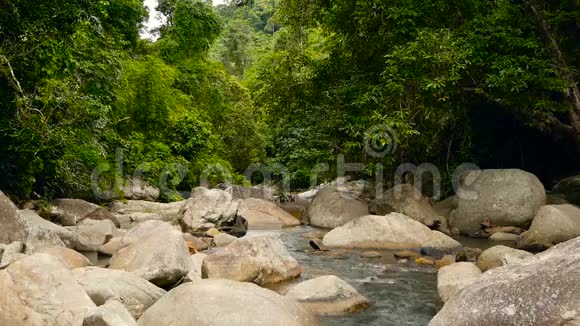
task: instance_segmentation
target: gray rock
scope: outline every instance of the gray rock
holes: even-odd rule
[[[447,221],[452,211],[458,207],[458,201],[457,196],[453,195],[439,202],[434,205],[434,208],[438,215],[444,217]]]
[[[27,227],[25,222],[22,218],[16,206],[12,202],[4,193],[0,191],[0,224],[2,227],[0,230],[0,244],[9,244],[15,241],[25,241],[26,237],[26,229]]]
[[[160,232],[141,238],[136,242],[116,252],[112,257],[108,268],[124,270],[133,273],[159,286],[167,286],[175,284],[188,274],[191,269],[190,255],[181,232],[174,230],[169,231]]]
[[[572,176],[564,179],[557,183],[553,190],[554,193],[561,195],[570,203],[580,206],[580,175],[575,175],[577,176]]]
[[[567,204],[565,205],[553,205],[543,206],[538,212],[531,225],[529,230],[525,232],[521,235],[518,247],[522,248],[545,249],[550,247],[556,244],[570,240],[576,237],[580,236],[580,208]]]
[[[287,227],[291,227],[300,225],[300,221],[272,202],[261,199],[250,198],[242,201],[237,214],[242,217],[247,221],[249,229],[277,229]]]
[[[134,200],[140,200],[151,201],[153,202],[159,199],[160,193],[159,189],[151,186],[146,182],[136,178],[134,178],[126,181],[125,185],[121,189],[123,192],[124,198]]]
[[[109,208],[113,214],[119,221],[121,228],[130,228],[138,224],[139,217],[143,219],[144,214],[149,214],[150,218],[154,214],[161,216],[161,220],[166,221],[173,221],[178,219],[178,213],[181,208],[186,202],[185,200],[171,203],[162,203],[137,200],[129,200],[127,201],[115,201],[109,205]],[[125,222],[123,226],[123,221]]]
[[[190,272],[188,273],[187,278],[188,281],[192,281],[201,280],[202,278],[202,268],[203,262],[207,255],[203,253],[196,253],[190,257],[191,259],[191,266],[192,268]]]
[[[353,196],[348,189],[340,186],[329,186],[317,192],[317,193],[308,209],[308,216],[311,225],[320,227],[333,228],[341,226],[361,216],[368,215],[369,212],[367,204]]]
[[[80,199],[57,199],[52,202],[51,215],[52,218],[57,221],[64,226],[75,226],[80,221],[85,218],[94,211],[100,207],[96,204],[90,203]]]
[[[224,247],[239,239],[234,236],[225,233],[221,233],[217,235],[215,235],[213,240],[216,247]]]
[[[400,184],[385,192],[382,197],[376,199],[371,206],[371,212],[375,215],[386,215],[392,212],[397,212],[405,215],[427,226],[432,227],[446,223],[443,217],[439,216],[428,199],[424,197],[420,191],[410,184]]]
[[[71,249],[62,247],[50,247],[46,248],[43,248],[38,251],[38,253],[42,253],[50,255],[58,259],[70,270],[91,266],[92,264],[88,258],[81,254]]]
[[[251,198],[260,199],[272,202],[276,201],[276,189],[272,187],[264,186],[254,186],[250,188],[239,185],[233,185],[224,190],[231,195],[233,199],[249,199]]]
[[[437,283],[437,287],[438,293],[443,302],[446,302],[450,299],[457,296],[465,287],[474,283],[481,277],[482,272],[475,264],[468,262],[458,262],[441,268],[438,272]]]
[[[510,241],[514,242],[519,240],[520,236],[515,234],[502,232],[498,232],[493,234],[489,237],[489,240],[499,242],[505,242]]]
[[[169,232],[176,230],[176,227],[166,222],[158,221],[146,221],[139,224],[131,229],[125,234],[111,239],[105,244],[99,247],[98,251],[109,255],[113,255],[119,250],[135,243],[141,239],[158,233]]]
[[[555,246],[545,252],[529,258],[520,264],[496,268],[485,273],[474,283],[464,288],[458,296],[450,299],[429,324],[433,326],[476,325],[568,325],[580,319],[580,237]]]
[[[376,249],[416,249],[427,248],[432,251],[450,252],[461,249],[461,244],[440,232],[430,230],[428,227],[400,213],[392,213],[385,216],[380,216],[370,215],[361,217],[331,231],[326,234],[323,239],[323,245],[327,247],[357,248]]]
[[[25,248],[24,253],[29,255],[35,253],[44,248],[51,247],[66,247],[62,240],[58,236],[57,234],[47,229],[36,227],[34,227],[30,229],[29,228],[27,237],[25,241]]]
[[[115,227],[119,228],[120,227],[120,223],[114,214],[113,214],[108,210],[104,208],[100,207],[85,217],[88,219],[103,221],[101,220],[108,220],[114,223]]]
[[[25,247],[24,242],[16,241],[7,245],[3,245],[3,250],[2,259],[0,263],[0,268],[3,268],[20,259],[28,256],[24,254]]]
[[[484,272],[491,269],[502,266],[504,257],[507,255],[511,255],[513,257],[517,257],[523,259],[534,256],[533,254],[522,250],[515,249],[505,246],[500,245],[489,248],[482,253],[477,260],[477,266]]]
[[[278,283],[298,277],[301,273],[302,269],[298,261],[291,256],[283,243],[279,238],[268,236],[262,236],[258,237],[242,238],[235,241],[221,251],[209,255],[204,259],[202,267],[203,278],[220,278],[248,282],[253,282],[260,285],[266,285]]]
[[[220,189],[213,189],[209,190],[203,187],[193,189],[191,197],[186,202],[180,210],[178,218],[183,228],[183,231],[192,233],[196,231],[209,229],[215,227],[220,227],[226,225],[232,225],[236,223],[236,216],[240,202],[233,200],[231,195]]]
[[[147,309],[164,295],[166,291],[143,279],[132,273],[119,270],[100,268],[96,267],[74,269],[73,273],[76,280],[83,288],[95,304],[100,306],[111,300],[117,300],[121,302],[134,318],[139,318],[143,313]]]
[[[83,326],[135,326],[137,325],[134,319],[120,302],[115,300],[110,300],[103,305],[96,308],[86,315],[83,321]]]
[[[458,207],[451,212],[449,220],[450,227],[456,228],[462,233],[469,235],[477,233],[481,230],[481,224],[487,217],[495,224],[499,226],[525,226],[532,221],[540,207],[545,204],[546,196],[543,185],[536,176],[521,170],[494,170],[468,171],[462,175],[461,188],[457,195],[458,201]]]
[[[305,281],[294,286],[286,293],[286,297],[293,299],[303,304],[309,310],[315,314],[324,315],[333,315],[359,311],[368,307],[371,303],[353,287],[341,279],[333,275],[322,276],[309,280]]]
[[[144,313],[137,323],[141,326],[155,326],[166,325],[179,326],[202,325],[208,326],[229,325],[270,325],[301,326],[318,325],[318,321],[298,303],[274,292],[250,283],[243,283],[226,280],[202,280],[198,282],[184,284],[172,290]]]
[[[85,314],[95,307],[93,303],[84,291],[73,279],[72,273],[55,257],[45,254],[36,254],[19,260],[13,263],[4,270],[0,271],[0,287],[2,291],[0,298],[0,325],[14,326],[65,325],[75,326],[81,325]]]
[[[22,219],[26,225],[26,229],[29,230],[33,228],[38,228],[46,230],[56,234],[67,246],[67,247],[71,247],[76,238],[76,233],[60,225],[58,225],[40,217],[37,213],[31,210],[23,210],[19,212]]]

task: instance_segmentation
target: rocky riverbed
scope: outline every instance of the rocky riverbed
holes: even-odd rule
[[[364,181],[328,186],[306,198],[298,196],[291,209],[272,198],[257,198],[247,189],[193,189],[190,199],[168,204],[136,200],[120,201],[102,207],[76,198],[53,200],[48,208],[31,205],[19,208],[0,192],[0,303],[0,325],[162,326],[167,325],[355,325],[505,325],[509,324],[542,325],[576,325],[580,320],[580,208],[570,203],[548,204],[543,187],[533,175],[519,170],[486,170],[469,182],[478,195],[469,200],[459,195],[434,205],[406,184],[390,189],[381,200],[373,199]]]

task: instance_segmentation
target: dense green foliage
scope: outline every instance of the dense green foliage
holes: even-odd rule
[[[307,187],[318,164],[327,163],[326,178],[336,177],[337,158],[366,165],[356,177],[372,178],[379,163],[389,176],[400,163],[435,163],[446,179],[461,162],[488,162],[500,152],[480,139],[492,139],[499,113],[573,152],[580,148],[580,94],[576,85],[580,63],[580,1],[437,0],[432,2],[364,0],[265,0],[235,1],[215,8],[198,0],[160,0],[158,8],[168,21],[156,31],[160,37],[154,42],[138,38],[146,13],[141,0],[80,1],[76,0],[38,1],[6,0],[0,7],[0,170],[0,188],[16,197],[29,198],[33,193],[46,197],[61,196],[94,197],[90,182],[96,178],[100,185],[116,190],[122,181],[137,173],[157,187],[161,179],[165,200],[175,199],[175,190],[189,190],[207,176],[213,184],[229,179],[245,183],[242,174],[253,163],[284,166],[296,187]]]
[[[578,75],[580,10],[578,1],[461,1],[439,0],[426,3],[416,1],[280,0],[274,20],[283,26],[272,38],[270,45],[259,49],[260,54],[243,75],[244,84],[251,90],[255,101],[266,114],[272,134],[274,160],[289,167],[294,181],[306,186],[315,163],[330,163],[330,176],[335,175],[336,155],[345,155],[347,162],[365,163],[364,177],[370,177],[376,164],[381,163],[389,175],[402,163],[433,162],[447,178],[461,162],[478,162],[482,157],[498,155],[496,148],[474,150],[473,136],[486,137],[485,131],[474,135],[472,113],[483,109],[494,115],[497,110],[508,113],[510,118],[541,133],[546,137],[572,143],[566,150],[575,151],[580,143],[580,124],[574,122],[580,115],[580,103],[573,95]],[[377,157],[365,150],[365,138],[380,137],[389,153]],[[494,122],[490,116],[488,136],[493,134]],[[226,68],[232,62],[224,55]],[[235,31],[224,39],[237,37]]]
[[[153,43],[139,39],[139,30],[146,13],[141,0],[98,1],[90,4],[84,1],[60,0],[54,3],[14,0],[3,4],[0,14],[0,105],[1,153],[0,168],[4,173],[0,188],[19,197],[28,197],[33,192],[46,196],[71,196],[92,197],[94,193],[89,184],[94,171],[103,171],[97,179],[101,185],[120,185],[119,180],[140,172],[151,184],[158,185],[160,180],[167,180],[167,189],[189,189],[199,183],[199,177],[208,165],[218,164],[232,173],[247,164],[258,161],[263,157],[264,139],[261,133],[260,115],[254,107],[247,90],[219,64],[209,59],[208,50],[220,33],[222,22],[211,6],[200,2],[184,0],[162,3],[169,18],[167,24],[161,28],[159,41]],[[121,160],[123,169],[115,169],[115,162]],[[208,175],[219,181],[216,170]]]

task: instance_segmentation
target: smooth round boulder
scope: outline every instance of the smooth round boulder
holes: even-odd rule
[[[432,227],[444,225],[446,229],[446,220],[437,213],[428,199],[424,197],[420,191],[416,189],[414,185],[410,184],[400,184],[388,190],[380,197],[376,199],[371,206],[371,212],[375,215],[385,215],[393,212],[397,212],[405,215],[429,227]]]
[[[580,208],[572,205],[567,204],[563,205],[551,205],[543,206],[535,217],[529,230],[522,234],[518,243],[518,248],[526,248],[538,250],[543,250],[559,243],[567,241],[580,236]]]
[[[118,270],[107,269],[96,267],[88,267],[73,270],[74,279],[83,288],[94,303],[99,306],[104,304],[110,300],[119,300],[134,318],[139,318],[143,313],[147,309],[166,293],[166,291],[143,279],[132,273]]]
[[[461,249],[461,244],[455,240],[438,231],[433,231],[424,225],[400,213],[391,213],[385,216],[370,215],[361,217],[331,231],[326,234],[323,239],[323,245],[327,247],[342,248],[383,249],[425,249],[430,251],[451,252]]]
[[[50,213],[52,218],[57,221],[64,226],[76,226],[77,223],[85,218],[94,211],[100,207],[95,204],[79,199],[55,199],[52,203],[52,205]]]
[[[269,236],[260,236],[258,237],[242,238],[235,241],[220,251],[209,255],[203,260],[202,271],[203,278],[219,278],[247,282],[253,282],[260,285],[267,285],[274,284],[293,279],[301,275],[302,269],[298,261],[291,256],[280,238]]]
[[[236,216],[240,202],[232,199],[232,195],[220,189],[209,189],[202,187],[198,187],[192,190],[191,196],[180,209],[178,214],[178,218],[184,232],[192,233],[202,230],[207,230],[214,227],[220,227],[226,225],[236,225]]]
[[[50,247],[46,248],[42,248],[37,252],[47,254],[53,256],[57,258],[70,270],[91,266],[92,264],[89,259],[85,256],[71,249],[62,247]]]
[[[75,282],[72,274],[60,260],[48,254],[36,254],[18,260],[11,264],[4,270],[0,271],[0,288],[2,292],[0,296],[0,325],[12,326],[69,325],[82,325],[83,319],[86,313],[92,310],[95,306],[81,286]]]
[[[580,237],[555,246],[544,252],[525,260],[520,264],[504,266],[487,271],[474,283],[464,288],[459,295],[449,300],[431,321],[429,326],[491,325],[574,325],[573,321],[580,319]]]
[[[460,262],[442,267],[438,270],[437,283],[437,287],[438,293],[442,301],[446,302],[450,299],[456,296],[467,286],[477,281],[482,274],[482,272],[475,264],[468,262]]]
[[[111,258],[109,268],[122,270],[134,273],[139,276],[159,286],[167,286],[175,284],[190,272],[191,266],[189,251],[184,240],[181,232],[174,230],[170,230],[162,232],[155,233],[146,237],[142,237],[134,243],[124,248],[117,251]]]
[[[270,325],[301,326],[318,325],[317,319],[298,303],[274,292],[251,283],[244,283],[227,280],[202,280],[197,282],[183,284],[172,290],[146,311],[138,321],[138,326],[189,326],[193,325],[208,326],[253,325]]]
[[[558,194],[563,196],[565,200],[571,203],[576,205],[580,205],[580,175],[575,175],[577,176],[572,176],[559,181],[553,189],[553,193]]]
[[[450,228],[456,228],[462,233],[468,235],[475,235],[481,232],[481,224],[486,218],[498,226],[526,226],[532,221],[541,206],[545,205],[546,197],[545,190],[542,184],[535,175],[518,169],[507,169],[503,170],[490,170],[468,171],[463,174],[461,178],[460,188],[457,194],[457,208],[451,212],[449,219]]]
[[[483,251],[477,260],[477,266],[484,272],[491,269],[498,267],[503,266],[504,259],[508,254],[511,258],[513,257],[517,257],[521,259],[525,259],[529,257],[534,256],[533,254],[525,251],[516,249],[501,245],[499,245],[487,249]]]
[[[318,191],[308,209],[308,216],[311,225],[319,227],[330,228],[335,228],[343,225],[361,216],[368,215],[369,211],[367,204],[353,196],[349,191],[345,191],[342,186],[329,186]]]
[[[333,275],[327,275],[308,280],[293,286],[286,294],[286,296],[299,302],[312,312],[319,315],[335,315],[359,311],[368,307],[370,304],[369,300],[363,296],[353,287],[338,277]]]
[[[246,220],[248,225],[248,229],[279,229],[281,228],[297,226],[301,224],[299,220],[295,218],[283,209],[271,202],[263,199],[250,198],[242,201],[237,214]]]

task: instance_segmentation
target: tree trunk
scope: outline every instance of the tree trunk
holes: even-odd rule
[[[578,149],[580,152],[580,91],[572,73],[568,66],[557,41],[553,33],[552,33],[549,25],[532,0],[526,0],[525,2],[528,6],[536,18],[544,35],[550,46],[557,61],[560,70],[561,70],[563,79],[568,83],[569,87],[565,92],[569,100],[573,106],[573,108],[569,113],[570,124],[574,131],[575,141]]]

